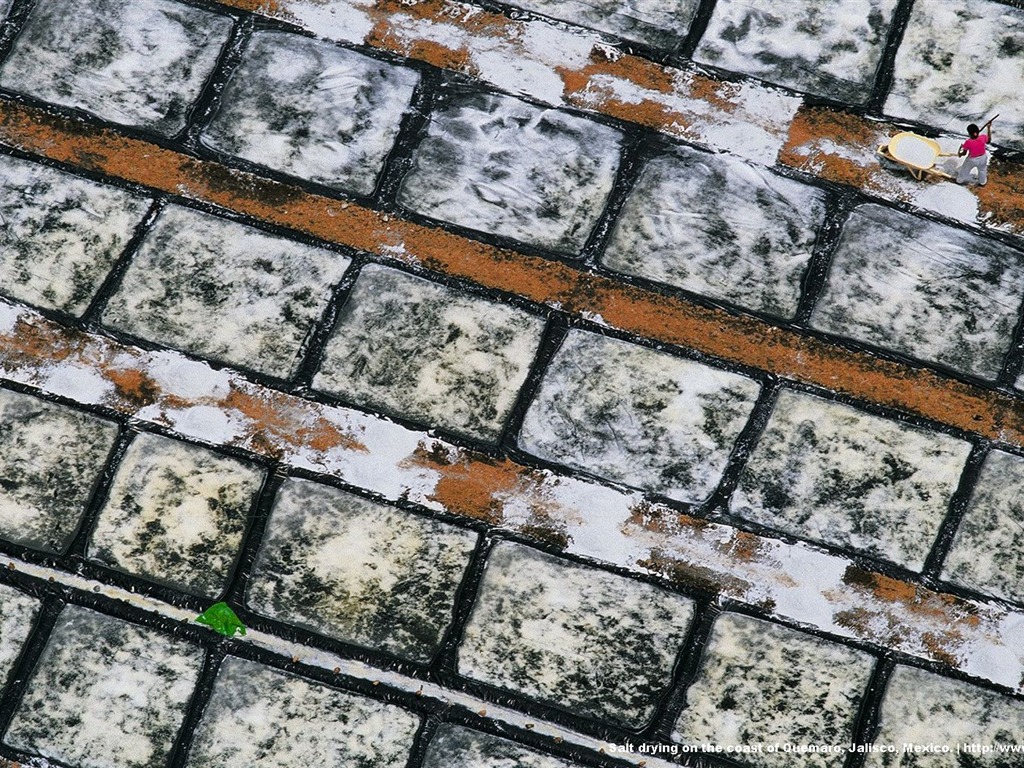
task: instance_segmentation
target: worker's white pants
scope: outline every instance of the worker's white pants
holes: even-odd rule
[[[967,183],[970,179],[972,169],[977,169],[978,173],[978,182],[981,186],[987,183],[987,172],[988,152],[977,157],[966,157],[960,167],[957,178],[957,182],[961,184]]]

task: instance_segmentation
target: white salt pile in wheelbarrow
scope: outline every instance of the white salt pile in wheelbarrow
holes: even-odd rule
[[[879,147],[878,154],[884,159],[907,169],[916,179],[921,180],[925,174],[946,178],[952,178],[950,171],[944,168],[936,167],[936,161],[941,157],[947,157],[936,140],[908,132],[901,132],[894,135],[887,144]]]
[[[932,140],[910,133],[901,133],[890,139],[889,150],[894,159],[906,164],[925,169],[932,167],[940,153],[938,144]]]

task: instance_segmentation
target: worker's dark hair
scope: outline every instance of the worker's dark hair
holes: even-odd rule
[[[974,136],[981,132],[977,124],[972,123],[967,126],[967,131],[970,136]]]

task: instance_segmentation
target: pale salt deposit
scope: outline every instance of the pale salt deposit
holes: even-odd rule
[[[905,542],[894,535],[885,544],[895,547],[892,551],[871,551],[853,541],[831,538],[806,530],[788,531],[781,525],[765,524],[792,535],[827,543],[832,549],[826,552],[811,545],[738,530],[719,523],[679,515],[680,505],[651,503],[639,492],[610,486],[621,481],[647,492],[662,493],[662,485],[648,479],[665,466],[650,459],[648,465],[642,464],[654,450],[651,444],[667,443],[670,458],[677,457],[673,440],[651,440],[651,444],[635,439],[657,411],[664,388],[656,385],[656,374],[668,377],[659,367],[637,366],[626,373],[639,381],[622,390],[628,393],[625,413],[607,412],[599,398],[592,394],[579,409],[592,411],[612,435],[613,438],[588,442],[592,434],[557,438],[569,456],[532,455],[561,465],[560,469],[548,471],[514,454],[507,467],[494,464],[495,486],[485,488],[480,502],[473,501],[472,512],[486,503],[488,515],[495,516],[499,538],[504,531],[533,540],[551,534],[552,548],[555,536],[564,534],[568,552],[614,565],[627,572],[610,574],[600,570],[595,562],[585,565],[538,552],[537,560],[553,560],[538,567],[537,584],[522,585],[527,577],[510,573],[515,563],[533,562],[527,554],[508,555],[512,548],[533,552],[524,543],[499,543],[491,552],[472,616],[463,614],[470,630],[456,662],[463,673],[480,684],[501,688],[511,698],[510,708],[496,706],[506,696],[492,691],[478,697],[457,686],[450,691],[448,682],[433,683],[419,674],[407,674],[402,667],[361,661],[363,655],[346,652],[334,658],[326,651],[287,639],[291,634],[274,629],[271,635],[254,630],[240,641],[276,655],[280,658],[270,666],[281,666],[291,658],[296,668],[289,668],[285,677],[278,669],[254,676],[251,684],[229,685],[227,670],[236,662],[227,660],[205,715],[213,743],[207,743],[209,762],[228,766],[252,763],[248,753],[264,746],[256,737],[272,738],[272,730],[281,722],[283,728],[296,728],[297,738],[277,737],[277,760],[304,755],[305,762],[331,762],[323,757],[335,742],[354,754],[363,754],[354,748],[373,740],[365,755],[368,764],[384,764],[378,749],[391,748],[400,762],[405,757],[414,723],[409,725],[409,732],[380,739],[388,730],[380,727],[381,705],[362,720],[356,717],[352,723],[361,723],[350,739],[348,731],[318,730],[311,715],[333,708],[346,694],[323,687],[324,696],[331,700],[320,707],[320,686],[291,677],[292,672],[303,674],[302,664],[365,681],[361,695],[369,691],[369,681],[408,694],[429,698],[436,712],[451,706],[468,712],[483,712],[485,705],[488,734],[507,731],[522,742],[526,727],[543,744],[529,741],[529,746],[558,754],[533,758],[520,747],[512,748],[510,759],[523,766],[562,764],[565,748],[556,749],[553,744],[565,741],[594,753],[602,745],[586,734],[600,731],[585,726],[583,735],[572,732],[558,716],[549,717],[555,723],[545,722],[543,712],[522,704],[523,697],[570,709],[575,716],[589,714],[618,722],[637,723],[652,699],[636,693],[644,684],[655,688],[672,677],[672,660],[657,660],[659,663],[644,665],[640,652],[644,649],[624,643],[616,634],[629,629],[629,621],[650,619],[659,602],[671,602],[676,608],[687,599],[665,591],[676,600],[646,601],[642,609],[621,611],[618,606],[657,588],[633,577],[652,577],[685,589],[692,583],[692,573],[706,578],[723,600],[737,601],[758,615],[734,620],[730,632],[722,629],[728,618],[718,620],[700,669],[693,670],[708,684],[730,677],[727,673],[754,657],[757,665],[734,678],[746,683],[732,687],[733,679],[705,686],[707,706],[700,707],[700,682],[688,691],[687,713],[688,735],[700,734],[703,727],[713,740],[762,738],[772,735],[769,725],[762,721],[761,713],[768,712],[772,717],[783,711],[783,704],[791,705],[792,716],[783,719],[791,728],[786,737],[793,740],[814,739],[845,740],[859,707],[856,697],[865,691],[868,673],[864,656],[875,657],[887,648],[934,662],[935,666],[959,670],[962,676],[976,676],[1019,691],[1024,656],[1024,617],[998,602],[963,600],[963,606],[948,595],[949,601],[933,614],[892,598],[891,594],[859,582],[860,570],[842,554],[849,549],[864,549],[874,556],[919,565],[932,540],[950,493],[934,493],[937,511],[930,518],[921,503],[903,516],[915,536]],[[517,398],[526,399],[532,394],[523,390],[524,375],[503,374],[485,393],[499,392],[496,417],[475,415],[479,423],[463,429],[452,424],[453,414],[464,410],[454,398],[470,386],[463,381],[459,387],[446,388],[448,375],[459,374],[475,382],[473,375],[486,366],[480,365],[480,349],[461,356],[456,354],[426,371],[439,374],[426,386],[417,378],[415,391],[398,391],[399,384],[387,384],[397,404],[372,405],[403,421],[420,422],[420,432],[391,423],[386,417],[320,404],[302,386],[304,374],[295,388],[254,383],[235,372],[213,370],[207,363],[189,359],[177,351],[137,352],[129,343],[118,354],[124,357],[124,365],[110,365],[111,356],[90,356],[90,351],[110,351],[117,345],[107,338],[82,333],[81,346],[67,359],[30,350],[24,361],[12,354],[10,360],[0,358],[3,375],[10,381],[31,380],[27,385],[97,405],[113,407],[122,416],[162,425],[183,434],[217,444],[261,451],[287,466],[302,467],[357,485],[360,493],[379,494],[391,500],[402,499],[402,509],[387,508],[391,514],[371,526],[361,517],[348,523],[347,540],[373,543],[356,557],[348,547],[321,547],[308,558],[312,574],[324,581],[342,571],[358,583],[380,582],[388,588],[367,598],[365,589],[354,607],[367,609],[373,600],[380,600],[381,615],[394,615],[386,608],[392,594],[405,594],[404,576],[396,566],[409,564],[406,572],[414,573],[413,564],[423,570],[431,565],[415,546],[421,528],[433,533],[441,527],[468,547],[485,523],[422,517],[404,507],[410,504],[462,516],[467,511],[451,506],[448,484],[488,479],[489,461],[502,454],[501,448],[463,449],[433,438],[431,429],[447,429],[461,438],[497,442],[510,423],[514,429],[513,405]],[[919,250],[897,248],[878,224],[887,223],[880,215],[871,227],[855,231],[856,238],[847,231],[829,277],[815,322],[822,320],[824,307],[828,326],[820,329],[922,360],[929,367],[937,363],[977,376],[979,371],[994,377],[1004,370],[1001,355],[1013,341],[1020,295],[1013,289],[1017,257],[999,251],[1015,252],[1013,248],[995,248],[996,243],[976,238],[987,243],[976,253],[962,230],[953,230],[954,253],[927,235],[912,239]],[[687,74],[680,70],[679,79],[664,94],[617,75],[598,75],[582,86],[582,98],[571,106],[608,111],[617,94],[625,104],[664,104],[675,111],[664,120],[677,122],[655,129],[763,164],[779,173],[759,169],[756,174],[793,189],[792,196],[784,196],[791,203],[783,208],[794,213],[777,215],[780,205],[770,206],[750,196],[741,209],[758,216],[734,216],[736,226],[729,232],[724,227],[711,255],[741,244],[745,235],[757,236],[780,233],[756,254],[761,260],[753,266],[762,268],[774,266],[792,253],[785,248],[791,244],[805,257],[782,274],[775,282],[788,290],[780,292],[787,303],[767,306],[761,296],[721,299],[758,312],[793,318],[801,301],[801,276],[812,251],[822,201],[833,202],[846,193],[833,185],[802,187],[807,178],[785,178],[787,171],[774,165],[788,135],[790,121],[801,99],[748,81],[710,94],[700,89],[704,81],[695,77],[692,90],[682,83]],[[560,25],[526,21],[522,26],[522,39],[498,37],[487,43],[488,33],[477,30],[469,20],[480,10],[456,2],[441,2],[452,22],[450,25],[428,19],[415,20],[435,33],[429,39],[438,43],[448,29],[464,36],[468,42],[455,46],[445,44],[452,51],[463,50],[476,83],[496,84],[499,91],[526,94],[553,106],[565,106],[571,99],[569,77],[563,82],[560,69],[551,63],[556,60],[573,62],[573,70],[582,70],[590,61],[590,42],[594,37]],[[181,342],[160,335],[150,338],[146,333],[124,328],[151,341],[187,350],[188,352],[277,376],[265,367],[275,362],[286,373],[293,372],[296,356],[304,354],[305,335],[287,344],[285,360],[263,358],[264,349],[256,349],[255,362],[247,344],[255,344],[253,329],[240,333],[238,327],[227,329],[237,337],[232,348],[236,358],[211,353],[194,335],[216,336],[219,326],[219,310],[196,321],[194,318]],[[826,77],[847,76],[846,67],[838,63],[843,56],[847,64],[868,63],[876,56],[878,44],[857,39],[856,51],[840,45],[827,46],[825,51],[801,44],[805,38],[794,35],[791,60],[748,71],[756,76],[808,91],[824,88],[820,82],[810,82],[799,70],[802,61],[821,63]],[[978,218],[977,199],[965,188],[946,183],[921,183],[904,170],[884,179],[885,190],[866,188],[868,194],[911,205],[974,224]],[[874,499],[881,489],[912,487],[919,478],[894,477],[916,470],[933,483],[942,480],[951,488],[959,476],[961,463],[929,455],[925,457],[940,466],[945,478],[923,471],[924,461],[916,461],[931,445],[922,446],[904,438],[915,429],[890,424],[884,434],[896,433],[891,451],[886,443],[886,457],[893,461],[879,460],[866,480],[875,490],[864,494]],[[375,26],[370,15],[378,12],[369,0],[296,0],[292,9],[300,23],[316,28],[319,33],[383,48],[369,37]],[[726,460],[734,444],[736,434],[749,414],[749,406],[757,393],[757,380],[743,378],[739,373],[721,372],[736,377],[749,386],[724,393],[721,400],[708,406],[706,417],[690,429],[692,441],[709,444],[712,455]],[[456,743],[449,742],[446,752],[435,743],[439,739],[427,729],[419,738],[420,761],[427,767],[435,764],[454,766],[457,755],[467,754],[472,765],[500,768],[506,764],[495,746],[485,740],[468,736]],[[820,7],[808,0],[796,1],[810,10],[803,14],[786,15],[782,30],[795,29],[808,37],[818,37],[807,30],[816,31],[816,23],[833,24],[827,12],[822,12],[821,7],[842,6],[841,18],[820,35],[831,43],[838,35],[832,31],[850,29],[852,21],[859,21],[851,9],[859,0],[821,2]],[[450,323],[441,327],[460,332],[449,335],[438,334],[438,324],[420,317],[409,323],[417,333],[401,334],[402,342],[411,339],[417,352],[417,341],[423,338],[446,338],[454,347],[464,350],[468,333],[479,330],[479,316],[467,320],[460,307],[452,301],[449,308],[456,319],[441,311],[437,316]],[[653,257],[670,276],[682,272],[683,261],[688,272],[698,271],[719,280],[723,290],[752,290],[757,287],[734,278],[732,284],[697,260],[703,256],[684,253],[682,248],[637,255],[647,262]],[[291,304],[274,303],[278,297],[266,288],[255,293],[239,274],[245,273],[245,258],[236,261],[223,270],[226,282],[244,288],[240,293],[260,299],[250,314],[286,318],[292,315]],[[323,611],[304,626],[295,614],[273,615],[275,619],[341,641],[412,659],[415,656],[353,635],[325,630],[329,622]],[[488,197],[500,199],[500,182],[513,183],[515,194],[505,199],[512,205],[530,192],[530,184],[537,181],[529,172],[508,182],[501,167],[489,183],[474,191],[472,213],[487,209]],[[72,587],[73,590],[103,592],[106,596],[139,605],[144,598],[115,590],[108,585],[86,582],[58,567],[37,567],[31,578],[47,578]],[[495,345],[508,349],[520,344],[522,353],[505,355],[527,366],[533,360],[544,319],[541,312],[524,310],[517,304],[508,310],[529,313],[535,334],[519,333],[514,343],[485,345],[492,352]],[[626,679],[630,695],[597,695],[585,701],[578,682],[592,668],[621,683]],[[839,430],[839,440],[820,440],[828,425],[814,419],[807,432],[818,438],[821,452],[849,452],[862,459],[865,452],[852,451],[854,439],[863,440],[863,430]],[[781,618],[801,628],[816,628],[823,636],[804,643],[791,641],[796,629],[782,628],[780,641],[769,632],[744,632],[749,623],[762,630],[763,617]],[[529,594],[528,587],[543,589],[542,600],[520,601],[530,606],[506,612],[497,619],[480,620],[485,608],[500,611],[496,606],[505,593],[517,590]],[[19,318],[37,318],[41,334],[49,322],[0,302],[0,330],[16,334],[14,340],[26,338],[28,320],[16,321]],[[559,413],[563,405],[555,396],[565,397],[571,376],[560,371],[557,355],[537,394],[536,400],[553,389],[551,412]],[[915,722],[901,710],[913,712],[899,700],[888,694],[881,711],[882,734],[909,738],[907,728],[892,730],[891,722]],[[112,385],[135,377],[134,359],[146,388],[139,389],[147,399],[150,380],[159,385],[157,401],[143,407],[129,402],[131,395]],[[916,138],[900,147],[898,158],[909,165],[930,167],[935,155],[927,143]],[[888,331],[862,328],[870,322],[856,311],[863,296],[879,288],[875,312],[891,323]],[[607,311],[608,322],[576,296],[563,297],[567,313],[615,328],[617,315]],[[689,246],[695,240],[692,219],[676,215],[690,210],[685,205],[668,209],[674,226],[666,228],[679,236],[676,242]],[[605,472],[598,462],[617,454],[622,466],[640,464],[650,475],[640,481]],[[778,33],[774,25],[764,24],[768,32],[759,29],[755,18],[752,32],[742,35],[755,41],[769,39],[763,46],[766,54],[781,46],[788,35]],[[131,740],[141,736],[134,734],[118,747],[117,761],[127,762],[122,754],[155,752],[162,748],[155,737],[135,729],[156,746]],[[921,684],[919,697],[933,707],[964,697],[939,686]],[[705,392],[687,381],[692,397],[671,398],[665,417],[667,422],[675,409],[691,411],[709,397],[698,397]],[[628,5],[631,16],[643,8],[655,8],[653,0],[594,0],[581,6],[603,8],[613,5],[619,13]],[[504,234],[530,242],[550,226],[540,205],[528,220],[525,234]],[[646,280],[658,280],[699,295],[702,299],[720,299],[709,286],[686,287],[648,270],[633,273]],[[564,652],[564,660],[542,658],[538,663],[531,655],[536,651],[530,644],[539,637]],[[190,619],[192,616],[165,602],[146,597],[148,610],[154,610],[157,616]],[[833,657],[826,651],[849,638],[869,645],[870,654],[844,647],[836,665],[826,663]],[[195,515],[179,527],[175,541],[206,531],[205,518]],[[858,155],[875,170],[874,150],[883,137],[860,147],[846,147],[844,157]],[[767,432],[753,443],[741,442],[749,467],[765,452]],[[712,489],[723,471],[708,467],[708,461],[694,462],[694,474],[706,474],[706,478],[694,477]],[[123,721],[117,705],[103,724],[87,723],[89,736],[93,731],[109,733]],[[566,14],[564,6],[547,0],[520,0],[519,3],[554,14]],[[40,742],[48,750],[64,748],[64,742],[87,731],[86,725],[69,729],[70,737],[47,736],[54,743]],[[300,324],[302,331],[321,325],[323,304],[309,310]],[[417,257],[406,252],[403,240],[389,246],[392,250],[374,252],[412,261]],[[534,444],[556,430],[557,425],[527,423],[532,429]],[[980,556],[986,561],[982,575],[987,582],[997,578],[989,572],[1003,565],[986,552]],[[735,415],[736,428],[721,436],[717,420],[723,413]],[[295,576],[300,597],[317,597],[319,588]],[[500,234],[493,224],[481,225],[452,218],[451,222],[489,234]],[[655,631],[672,623],[662,615],[643,622],[643,631]],[[990,589],[993,585],[964,575],[964,583],[954,582],[968,590]],[[323,509],[310,509],[307,521],[336,523]],[[373,340],[392,337],[379,328],[358,341],[369,349]],[[746,162],[727,158],[721,162],[740,173],[753,172]],[[965,441],[941,434],[934,442],[956,443],[965,456],[970,447]],[[321,425],[337,427],[337,439],[317,439]],[[446,556],[460,555],[458,577],[465,552],[454,553],[435,537],[428,537],[431,544],[444,549]],[[685,640],[671,636],[655,650],[667,656],[674,640],[680,648]],[[676,611],[684,616],[672,626],[672,631],[684,632],[690,620],[689,611]],[[501,621],[523,623],[523,632],[503,634]],[[426,415],[413,414],[414,398],[429,399]],[[357,402],[350,388],[330,392],[343,402]],[[566,206],[582,206],[580,190],[564,195]],[[942,718],[919,718],[925,731],[928,723],[940,723],[935,729],[949,735],[957,732],[941,728]],[[653,355],[676,362],[671,350],[642,348]],[[958,722],[976,723],[969,716],[974,711],[961,707],[956,710]],[[204,754],[197,741],[188,759],[197,767]],[[615,755],[616,764],[644,764],[639,757]],[[272,682],[272,701],[263,700],[260,682]],[[927,224],[923,219],[906,214],[918,235]],[[824,691],[846,696],[837,702],[835,696],[822,705],[816,699]],[[156,581],[150,570],[132,570],[133,578]],[[695,179],[671,179],[673,188],[692,187]],[[691,374],[701,367],[712,370],[706,362],[686,360]],[[495,292],[472,296],[482,303],[506,304],[492,301]],[[639,669],[653,680],[630,681],[629,674]],[[736,706],[734,691],[756,690]],[[856,212],[848,222],[851,230],[863,224],[863,217]],[[253,694],[250,700],[241,703],[230,695],[239,691]],[[608,46],[602,54],[613,61],[622,52]],[[763,681],[783,680],[778,692],[770,691]],[[976,729],[964,734],[965,741],[989,734]],[[889,272],[875,265],[882,260],[898,262]],[[409,517],[417,525],[404,527],[391,522]],[[130,279],[139,259],[147,254],[145,247],[127,271]],[[713,188],[696,191],[721,202]],[[118,685],[135,684],[138,675],[127,675]],[[594,483],[576,473],[593,473],[602,479]],[[0,641],[0,649],[15,642],[8,633]],[[522,711],[535,715],[537,710],[542,718],[535,725]],[[591,20],[572,17],[573,22],[602,27]],[[602,627],[600,621],[615,616],[612,623],[625,626]],[[921,587],[921,582],[908,577],[901,585]],[[364,266],[361,281],[380,265]],[[636,236],[647,247],[659,238]],[[595,763],[605,758],[582,756],[580,762]],[[718,0],[718,14],[734,0]],[[633,26],[612,27],[626,37]],[[351,298],[338,311],[343,315],[354,305]],[[303,171],[276,169],[313,180]],[[214,554],[234,554],[236,543]],[[825,504],[813,506],[816,515],[828,512]],[[422,652],[424,658],[434,651],[436,639]],[[458,292],[461,287],[443,283],[444,291]],[[122,286],[115,295],[114,304],[127,294]],[[967,348],[960,359],[949,347]],[[884,507],[887,513],[899,512],[898,503]],[[775,183],[757,186],[765,196]],[[253,661],[237,662],[247,674]],[[466,149],[465,139],[451,146],[459,151]],[[840,462],[849,475],[858,466]],[[11,6],[6,0],[0,0],[0,14]],[[523,141],[535,152],[539,140]],[[402,6],[418,6],[418,0],[403,0]],[[650,194],[650,203],[664,203],[664,199]],[[934,599],[928,590],[921,588],[921,598]],[[447,626],[448,603],[445,602],[445,619],[436,626]],[[868,24],[885,34],[886,24]],[[322,749],[301,751],[316,741]],[[736,465],[729,468],[728,478],[736,479]],[[388,697],[370,692],[367,701]],[[492,318],[500,313],[494,306],[485,315]],[[331,526],[331,544],[337,541],[337,530]],[[168,719],[179,721],[181,706]],[[0,556],[0,568],[10,562],[8,556]],[[454,577],[445,582],[450,591],[455,589]],[[963,610],[972,618],[961,621],[958,611]],[[274,521],[269,522],[267,536],[274,535]],[[873,2],[872,5],[890,7],[888,0]],[[470,655],[474,630],[477,652]],[[667,727],[671,713],[660,712]],[[679,5],[683,0],[669,0],[664,6]],[[430,261],[423,256],[423,268],[432,269]],[[416,252],[415,241],[409,237],[409,250]],[[523,429],[524,448],[531,429]],[[927,7],[929,0],[917,0],[916,6]],[[580,589],[573,589],[582,579],[590,578]],[[254,161],[269,165],[264,154]],[[569,337],[586,331],[574,327]],[[850,76],[860,79],[860,70],[851,71]],[[499,165],[506,158],[487,158]],[[750,91],[746,97],[729,90]],[[369,176],[359,180],[371,188]],[[563,605],[571,596],[578,604]],[[416,42],[409,35],[409,53]],[[420,11],[397,10],[410,16]],[[19,727],[22,734],[29,731],[23,722]],[[187,722],[198,720],[200,709]],[[528,677],[529,683],[521,683],[519,675]],[[435,626],[422,620],[416,626]],[[741,474],[738,493],[744,492]],[[548,307],[562,306],[550,299]],[[284,0],[280,7],[291,6],[290,0]],[[284,33],[257,33],[290,37]],[[744,40],[733,41],[742,50]],[[866,79],[875,69],[866,67]],[[359,407],[368,409],[366,402],[358,401]],[[462,607],[469,613],[470,599]],[[673,438],[679,430],[667,429]],[[334,280],[324,282],[329,287],[337,284]],[[516,462],[529,465],[526,472]],[[713,674],[717,662],[721,675]],[[507,221],[495,214],[493,221]],[[359,294],[358,282],[351,296]],[[897,498],[908,503],[921,500]],[[296,558],[288,558],[288,565],[294,565]],[[593,660],[601,652],[601,664]],[[649,761],[646,765],[652,768],[658,761]],[[223,712],[223,719],[210,713]],[[231,721],[241,712],[240,722]],[[608,78],[607,88],[599,78]],[[575,361],[583,367],[587,359]],[[97,528],[102,531],[103,514]],[[383,543],[374,540],[379,532]],[[884,473],[892,472],[890,483]],[[392,66],[390,59],[380,66]],[[213,704],[224,703],[219,711]],[[355,610],[345,618],[359,615]],[[795,730],[809,722],[805,730]],[[656,26],[669,28],[668,22]],[[563,355],[566,345],[556,354]]]
[[[893,157],[903,162],[919,168],[931,168],[935,162],[937,154],[933,145],[922,137],[914,135],[903,135],[897,140],[890,143],[889,150]]]
[[[663,694],[666,680],[694,612],[691,601],[680,595],[597,569],[582,566],[515,543],[501,542],[491,550],[479,594],[464,634],[458,657],[459,674],[633,728],[640,725],[655,713],[657,699]]]
[[[1005,2],[958,0],[921,0],[914,2],[908,25],[896,57],[893,81],[885,105],[886,114],[920,121],[939,128],[963,130],[968,122],[982,123],[997,112],[1000,116],[993,127],[998,142],[1020,148],[1024,139],[1024,114],[1021,109],[1020,91],[1024,72],[1024,59],[1020,56],[1024,41],[1024,12]]]
[[[38,610],[38,602],[33,598],[5,585],[0,585],[0,681],[6,678],[17,659],[23,642],[29,634],[33,620]]]
[[[951,181],[932,184],[923,187],[912,201],[915,206],[967,224],[975,224],[979,218],[979,204],[978,197],[968,188]],[[952,162],[950,168],[942,168],[948,172],[956,173],[956,163]]]
[[[995,378],[1003,365],[1003,357],[1011,344],[1021,302],[1019,286],[1024,275],[1024,253],[978,236],[873,204],[859,207],[849,218],[832,261],[826,287],[815,308],[812,326],[985,378]]]
[[[189,107],[200,95],[204,82],[215,66],[220,49],[230,33],[231,21],[229,17],[168,0],[98,0],[88,3],[59,0],[36,5],[0,73],[3,86],[63,106],[83,109],[107,121],[147,128],[169,137],[185,126]]]

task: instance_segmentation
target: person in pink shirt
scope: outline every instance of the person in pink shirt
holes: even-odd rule
[[[972,170],[977,168],[977,178],[979,186],[984,186],[987,182],[987,168],[988,160],[987,145],[991,139],[991,125],[995,118],[991,118],[981,129],[975,124],[968,125],[967,130],[969,138],[963,142],[957,154],[965,158],[960,167],[957,177],[957,183],[964,184],[969,182]],[[981,130],[986,130],[986,134],[982,134]]]

